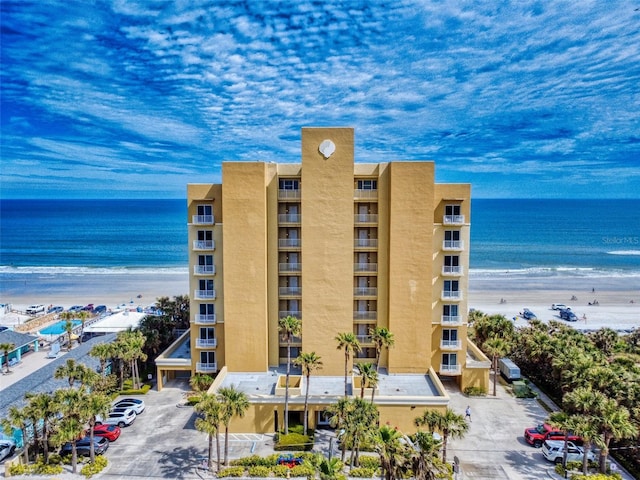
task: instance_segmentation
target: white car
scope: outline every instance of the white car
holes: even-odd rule
[[[552,304],[552,310],[562,310],[567,308],[568,307],[564,304]]]
[[[117,411],[111,411],[107,417],[103,418],[100,416],[96,416],[96,424],[101,425],[99,424],[116,425],[122,428],[130,425],[135,421],[136,417],[135,412],[131,409],[120,409]]]
[[[15,444],[12,440],[4,439],[0,441],[0,461],[4,460],[5,458],[10,457],[14,453],[16,448]]]
[[[558,464],[562,463],[564,451],[564,441],[560,440],[546,440],[543,445],[542,449],[542,453],[545,459],[551,462]],[[583,460],[584,452],[583,448],[575,445],[573,442],[569,441],[567,444],[568,451],[567,456],[567,462],[572,461],[577,461],[581,462]],[[589,461],[595,461],[596,457],[593,452],[589,451],[587,457]]]
[[[122,399],[113,404],[113,409],[120,408],[127,408],[131,409],[138,415],[144,412],[145,408],[145,404],[144,401],[137,399],[132,399],[128,398],[126,399]]]
[[[35,315],[39,313],[44,313],[45,311],[45,306],[41,304],[37,305],[33,305],[29,306],[26,310],[26,313],[30,315]]]

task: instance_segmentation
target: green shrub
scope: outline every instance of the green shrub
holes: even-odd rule
[[[375,469],[369,468],[360,467],[358,468],[351,469],[349,473],[349,477],[364,478],[369,478],[373,477],[376,471]]]
[[[368,469],[372,469],[377,470],[380,466],[380,461],[379,457],[373,456],[367,455],[369,456],[359,456],[358,461],[360,467]]]
[[[289,474],[290,476],[290,470],[287,466],[283,465],[275,465],[271,470],[273,473],[275,477],[284,478],[286,478]]]
[[[31,466],[31,473],[46,475],[52,475],[61,474],[63,471],[63,467],[59,464],[46,464],[43,460],[39,460]]]
[[[232,466],[223,469],[217,474],[218,478],[229,477],[239,477],[243,476],[245,472],[245,468],[242,466]]]
[[[92,476],[101,472],[107,465],[107,459],[103,456],[96,456],[93,463],[89,463],[83,466],[80,472],[83,475],[88,478]]]
[[[267,455],[269,456],[263,458],[264,463],[263,464],[263,465],[268,466],[275,466],[277,465],[277,461],[280,456],[280,454],[274,453],[274,454]]]
[[[273,450],[280,451],[284,450],[293,451],[307,451],[313,449],[313,438],[297,433],[290,433],[286,435],[280,434]]]
[[[62,457],[58,454],[54,453],[49,455],[49,464],[52,464],[57,465],[62,464]]]
[[[277,456],[271,462],[269,457],[263,457],[256,455],[252,455],[252,456],[240,458],[240,459],[231,460],[231,465],[238,466],[252,467],[255,466],[265,466],[267,467],[275,465]]]
[[[144,395],[153,387],[149,384],[145,384],[139,389],[134,389],[133,390],[131,380],[125,381],[124,389],[119,392],[120,395]]]
[[[265,466],[259,465],[255,465],[257,466],[250,466],[248,470],[248,472],[249,476],[254,477],[259,477],[263,478],[268,477],[270,476],[271,472],[270,468]]]
[[[9,473],[11,476],[15,476],[24,475],[30,473],[30,467],[27,465],[25,465],[18,463],[10,465],[9,468]]]
[[[581,474],[576,474],[571,476],[571,480],[622,480],[622,476],[617,473],[612,474],[597,474],[585,476]]]
[[[476,386],[469,386],[471,387],[466,387],[464,390],[464,394],[468,396],[486,396],[487,394],[486,390],[482,387]]]
[[[312,466],[303,464],[301,465],[297,465],[290,469],[290,477],[306,477],[309,479],[313,479],[315,476],[315,470]]]

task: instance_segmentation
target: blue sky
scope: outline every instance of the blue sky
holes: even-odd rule
[[[357,161],[434,160],[437,181],[473,183],[473,196],[486,198],[567,197],[604,198],[640,197],[640,2],[628,0],[588,1],[409,1],[302,0],[296,1],[174,1],[138,0],[84,1],[2,0],[1,153],[1,198],[186,197],[186,183],[220,182],[221,161],[234,160],[299,161],[301,126],[354,126]]]

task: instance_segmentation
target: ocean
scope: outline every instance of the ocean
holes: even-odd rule
[[[3,277],[33,273],[46,274],[154,272],[187,272],[187,257],[186,200],[4,200],[0,201],[0,285]],[[640,276],[640,200],[595,200],[473,199],[472,204],[470,266],[470,274],[483,276],[507,272],[539,275],[612,276]]]

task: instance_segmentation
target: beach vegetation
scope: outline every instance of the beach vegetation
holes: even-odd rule
[[[439,432],[442,436],[442,461],[446,463],[447,444],[449,438],[463,438],[469,429],[469,425],[463,416],[459,414],[447,407],[445,413],[435,410],[426,410],[422,415],[414,420],[414,424],[418,427],[427,426],[430,432]]]
[[[291,364],[291,345],[294,338],[300,336],[302,329],[302,322],[296,317],[290,315],[279,319],[278,328],[279,332],[287,345],[287,363],[286,368],[285,391],[284,420],[284,430],[287,434],[289,427],[289,388]]]

